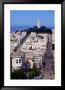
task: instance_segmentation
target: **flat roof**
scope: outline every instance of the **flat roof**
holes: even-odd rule
[[[11,55],[11,57],[21,57],[25,56],[25,53],[21,52],[13,52],[9,55]]]

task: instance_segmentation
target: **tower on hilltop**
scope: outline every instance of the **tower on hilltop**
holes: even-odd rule
[[[37,25],[37,27],[40,28],[40,23],[38,18]]]

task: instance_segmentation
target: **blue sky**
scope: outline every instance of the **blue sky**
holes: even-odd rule
[[[39,19],[41,27],[43,25],[49,27],[54,27],[54,11],[52,10],[11,10],[10,15],[10,20],[11,26],[36,26],[37,24],[38,19]]]

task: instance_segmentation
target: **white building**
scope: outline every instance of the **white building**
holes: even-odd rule
[[[23,53],[17,53],[13,52],[11,55],[11,61],[12,67],[12,71],[15,70],[19,69],[23,67],[23,63],[25,62],[25,54]]]
[[[40,68],[42,65],[43,57],[39,55],[35,55],[34,58],[34,63],[37,68]]]
[[[26,31],[22,31],[22,35],[21,33],[22,37],[25,37],[27,33]]]

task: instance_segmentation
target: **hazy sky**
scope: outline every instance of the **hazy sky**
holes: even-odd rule
[[[33,26],[37,25],[37,22],[39,18],[40,24],[41,25],[43,25],[49,27],[54,27],[54,11],[52,10],[11,10],[10,15],[10,20],[11,26]]]

